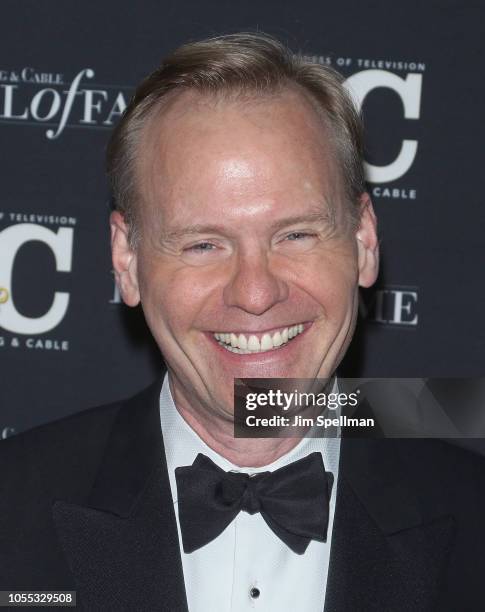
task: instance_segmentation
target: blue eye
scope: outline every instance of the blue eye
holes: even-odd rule
[[[308,233],[302,232],[293,232],[286,237],[289,241],[290,240],[294,241],[310,237],[313,235]]]
[[[197,252],[207,252],[212,250],[217,247],[212,244],[208,242],[204,242],[197,244],[187,248],[185,250]]]

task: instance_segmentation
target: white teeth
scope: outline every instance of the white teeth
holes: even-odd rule
[[[245,338],[244,334],[239,334],[238,340],[238,344],[239,348],[244,350],[248,348],[248,343],[246,337]]]
[[[253,335],[251,335],[248,340],[248,343],[247,348],[252,351],[258,351],[261,349],[259,340],[258,340],[257,336]]]
[[[261,341],[261,350],[269,350],[273,348],[274,348],[272,339],[270,335],[270,334],[267,333],[262,336]]]
[[[283,343],[282,335],[281,335],[279,331],[273,335],[272,341],[273,347],[278,347],[282,345]]]
[[[237,334],[226,332],[218,332],[214,333],[214,337],[223,347],[232,352],[240,354],[247,354],[251,353],[264,352],[280,347],[296,336],[304,331],[304,324],[298,324],[293,326],[284,328],[275,332],[272,336],[268,333],[264,333],[260,339],[254,334],[247,336],[242,333]]]

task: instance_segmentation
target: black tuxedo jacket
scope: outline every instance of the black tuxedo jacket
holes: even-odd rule
[[[130,400],[89,410],[0,442],[0,590],[77,590],[79,611],[152,611],[183,612],[187,607],[178,538],[160,427],[158,383]],[[485,609],[485,458],[441,441],[417,440],[368,440],[343,438],[325,612],[420,612],[424,611],[475,612]]]

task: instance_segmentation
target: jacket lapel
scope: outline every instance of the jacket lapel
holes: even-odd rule
[[[88,610],[186,611],[187,607],[176,522],[162,441],[158,402],[160,387],[158,383],[142,394],[122,405],[107,443],[105,454],[89,497],[85,506],[58,500],[53,507],[53,515],[59,537],[66,557],[77,584],[79,603]]]
[[[406,447],[407,440],[351,440],[343,438],[342,443],[336,509],[333,530],[331,556],[324,612],[354,612],[358,610],[371,610],[375,612],[432,611],[452,541],[454,526],[453,518],[447,514],[439,500],[430,491],[418,497],[419,483],[413,483],[410,472],[399,458],[398,450]]]

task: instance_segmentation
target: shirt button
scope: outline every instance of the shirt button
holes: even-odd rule
[[[251,598],[255,599],[259,598],[260,594],[260,590],[258,588],[254,587],[250,589],[250,594]]]

